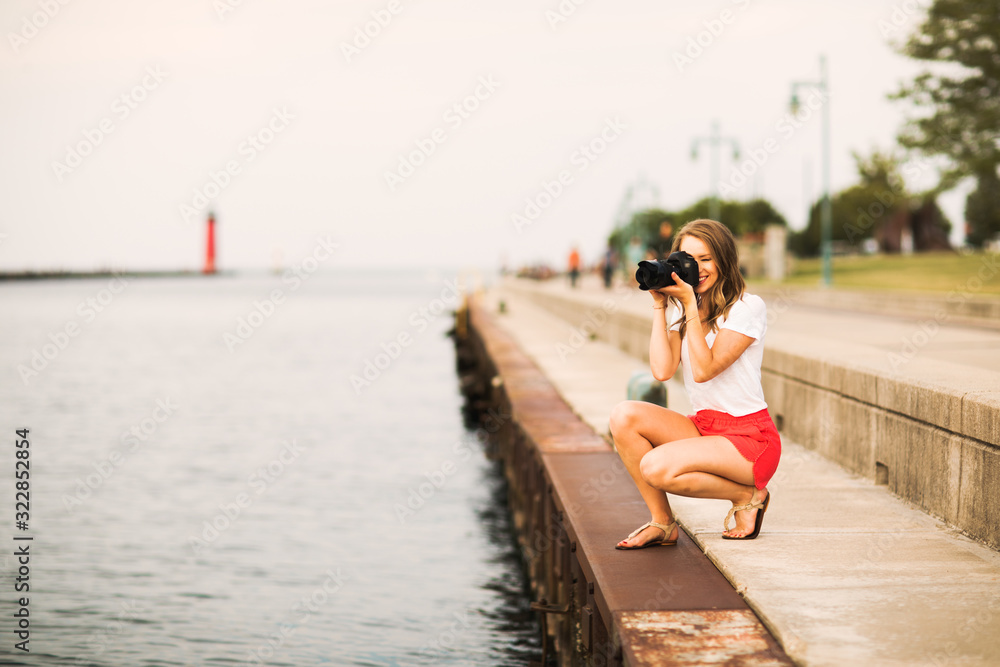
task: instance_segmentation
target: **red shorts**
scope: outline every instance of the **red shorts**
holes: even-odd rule
[[[780,436],[766,408],[758,412],[743,416],[735,417],[723,412],[712,410],[703,410],[694,415],[688,415],[702,436],[720,435],[729,439],[744,458],[753,464],[752,468],[755,487],[762,490],[775,473],[781,453]]]

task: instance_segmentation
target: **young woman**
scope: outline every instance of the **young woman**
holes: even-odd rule
[[[615,406],[609,423],[616,448],[651,513],[651,520],[616,545],[619,550],[676,544],[679,530],[668,502],[666,492],[684,496],[730,500],[734,504],[724,522],[723,539],[756,539],[771,497],[766,486],[776,469],[780,455],[780,438],[769,415],[763,395],[760,372],[766,323],[766,306],[761,298],[745,292],[745,283],[739,271],[738,254],[732,233],[719,222],[702,219],[688,223],[676,234],[672,249],[690,253],[698,263],[700,282],[693,288],[674,275],[675,285],[648,292],[653,298],[653,321],[649,352],[651,371],[659,381],[670,379],[682,364],[685,386],[696,414],[688,416],[642,401],[626,401]],[[675,304],[673,321],[668,320],[668,304]],[[729,521],[735,514],[735,527],[730,530]]]

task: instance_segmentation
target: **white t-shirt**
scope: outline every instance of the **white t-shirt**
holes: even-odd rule
[[[681,347],[681,361],[684,383],[694,411],[709,409],[727,413],[733,416],[742,416],[754,413],[766,408],[761,382],[761,368],[767,323],[765,302],[760,297],[745,292],[741,300],[733,305],[727,317],[717,320],[718,330],[729,329],[756,339],[728,368],[712,379],[701,383],[695,382],[691,368],[688,347],[688,333],[683,340]],[[715,331],[705,335],[707,345],[711,348],[717,335]],[[677,332],[680,326],[679,322],[670,328]],[[678,316],[675,310],[670,317],[675,320]]]

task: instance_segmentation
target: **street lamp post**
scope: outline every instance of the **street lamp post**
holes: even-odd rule
[[[736,139],[731,137],[721,137],[719,130],[719,122],[713,119],[711,136],[705,137],[697,137],[692,141],[691,156],[692,160],[696,160],[698,156],[698,148],[700,143],[705,142],[709,144],[712,152],[710,165],[710,217],[715,220],[719,220],[720,214],[720,206],[717,191],[719,179],[720,165],[719,148],[722,143],[729,142],[733,150],[733,159],[738,161],[740,153],[739,145]]]
[[[792,82],[791,109],[793,114],[797,114],[799,106],[797,91],[800,86],[806,86],[819,89],[822,95],[822,138],[821,142],[822,162],[823,197],[821,204],[821,244],[822,266],[822,287],[828,287],[832,286],[831,241],[831,232],[832,220],[830,190],[830,121],[827,67],[825,55],[820,55],[820,78],[818,82]]]

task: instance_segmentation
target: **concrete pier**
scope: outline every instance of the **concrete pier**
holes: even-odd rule
[[[769,488],[774,495],[760,538],[748,543],[720,539],[728,502],[670,497],[681,525],[796,664],[817,665],[1000,665],[1000,553],[986,545],[996,538],[996,412],[989,410],[1000,386],[1000,337],[988,328],[966,329],[944,321],[907,359],[899,349],[921,329],[921,322],[817,309],[769,297],[772,319],[767,337],[765,394],[783,429],[783,459]],[[545,492],[525,490],[521,508],[548,494],[569,542],[565,554],[549,551],[559,563],[575,552],[595,598],[575,597],[591,615],[580,627],[606,627],[609,664],[704,664],[707,659],[676,662],[679,637],[689,637],[680,608],[657,609],[656,584],[675,585],[683,566],[668,547],[627,553],[613,550],[614,543],[648,518],[644,505],[613,453],[600,449],[611,408],[621,399],[630,373],[645,369],[650,325],[649,296],[622,287],[608,292],[590,283],[575,291],[559,282],[510,281],[479,295],[472,329],[491,328],[504,349],[520,351],[538,370],[521,378],[526,384],[505,398],[518,371],[497,366],[488,393],[493,401],[509,400],[511,439],[529,442],[548,438],[554,451],[520,454],[507,468],[516,471],[538,465]],[[546,384],[551,384],[573,414],[542,408],[538,432],[521,431],[519,403]],[[621,608],[624,584],[611,575],[641,568],[651,603],[635,610]],[[557,457],[589,466],[565,478],[543,471]],[[690,410],[681,384],[669,382],[669,407],[684,413]],[[732,632],[716,645],[739,643],[736,619],[719,616],[714,621]],[[738,613],[740,606],[727,602],[713,610],[699,609],[701,629],[713,624],[707,612]],[[844,443],[860,428],[871,456]],[[567,603],[551,582],[538,588],[551,602]],[[770,648],[758,660],[784,660]],[[498,350],[485,344],[482,355],[494,359]],[[854,405],[840,413],[828,401]],[[567,426],[573,416],[590,427]],[[906,360],[891,369],[892,353]],[[572,451],[580,442],[589,450]],[[633,611],[647,615],[635,621]]]
[[[627,552],[614,550],[614,544],[649,517],[629,476],[607,441],[576,415],[551,382],[478,298],[459,314],[456,329],[460,368],[467,396],[494,431],[495,456],[503,460],[509,490],[508,501],[538,603],[533,606],[545,616],[546,642],[564,666],[732,664],[763,667],[792,664],[775,640],[725,578],[689,536],[681,530],[678,545]]]

